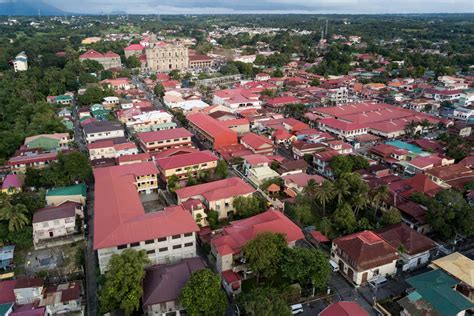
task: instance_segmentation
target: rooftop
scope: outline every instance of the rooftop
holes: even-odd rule
[[[160,158],[156,159],[156,165],[161,169],[165,170],[178,168],[188,166],[200,164],[215,161],[219,159],[211,152],[207,150],[205,151],[200,151],[182,154],[177,156],[167,157]]]
[[[77,195],[81,195],[85,197],[87,196],[87,188],[85,183],[79,183],[81,184],[77,184],[65,187],[58,187],[47,190],[46,195],[47,196],[60,196]]]
[[[443,270],[457,279],[458,279],[471,287],[474,287],[474,261],[465,256],[458,252],[456,252],[449,255],[432,261],[433,265]]]
[[[191,215],[181,206],[170,206],[161,211],[146,213],[142,204],[135,185],[136,177],[159,173],[152,161],[133,164],[100,168],[94,170],[95,183],[94,240],[94,249],[108,248],[130,243],[174,235],[198,231],[199,229]]]
[[[138,139],[146,143],[147,142],[153,142],[166,140],[170,139],[181,138],[186,138],[191,137],[194,135],[186,129],[184,128],[175,128],[177,129],[163,130],[146,132],[138,133],[136,135]]]
[[[386,227],[375,232],[397,250],[401,245],[409,255],[415,255],[432,249],[437,245],[434,241],[403,223],[400,223]]]
[[[183,188],[176,190],[176,193],[179,199],[183,200],[191,197],[195,197],[199,195],[203,196],[207,201],[212,201],[238,196],[254,193],[255,189],[240,178],[236,177],[220,180],[206,183]]]

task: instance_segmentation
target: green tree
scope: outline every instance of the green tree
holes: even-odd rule
[[[284,235],[280,234],[276,234],[269,232],[265,232],[259,234],[245,245],[243,249],[244,256],[248,262],[248,266],[256,273],[258,283],[261,276],[268,278],[273,277],[277,272],[279,264],[283,256],[283,250],[288,246]]]
[[[17,232],[23,229],[25,225],[29,224],[28,211],[27,207],[22,204],[11,205],[9,201],[3,201],[0,210],[0,220],[8,221],[8,230],[11,232]],[[4,199],[2,196],[2,200]]]
[[[337,208],[333,215],[333,223],[338,231],[342,234],[349,234],[353,232],[356,228],[356,223],[357,225],[356,219],[351,207],[349,203],[344,203]]]
[[[127,66],[130,68],[139,68],[141,67],[141,63],[137,56],[133,55],[127,58]]]
[[[178,188],[179,190],[179,177],[176,175],[171,175],[167,182],[168,191],[169,189],[171,192],[175,192]]]
[[[228,167],[226,162],[224,161],[226,160],[219,160],[215,169],[215,175],[220,179],[224,179],[227,177],[228,173]]]
[[[145,250],[138,251],[131,249],[126,249],[120,254],[113,254],[107,267],[108,269],[105,275],[105,283],[100,292],[99,300],[102,313],[118,310],[119,309],[129,315],[138,310],[140,306],[140,301],[143,294],[143,290],[142,283],[145,276],[144,266],[149,263]]]
[[[313,223],[315,218],[310,205],[308,204],[304,204],[299,206],[298,206],[295,211],[296,216],[299,222],[304,225],[308,225]]]
[[[160,83],[156,83],[153,90],[155,95],[159,98],[162,99],[165,93],[165,90],[162,84]]]
[[[261,202],[260,198],[256,196],[251,196],[247,197],[241,196],[237,196],[233,201],[233,205],[236,215],[241,218],[245,218],[261,213],[265,208],[265,204]]]
[[[277,69],[275,70],[271,73],[272,77],[279,78],[285,77],[284,76],[284,75],[282,71],[283,70]]]
[[[381,220],[383,225],[387,225],[396,224],[401,222],[401,216],[400,211],[396,208],[394,207],[390,207],[388,210],[383,213],[382,218]]]
[[[314,193],[314,198],[315,196],[316,201],[322,205],[323,211],[323,216],[324,218],[326,209],[326,204],[334,198],[335,194],[335,190],[332,182],[328,181],[324,181],[321,186],[317,188]]]
[[[329,166],[336,177],[338,177],[344,173],[348,173],[352,172],[353,168],[353,161],[348,156],[342,155],[338,155],[334,157],[330,160]]]
[[[181,76],[179,70],[174,69],[170,71],[168,75],[169,75],[169,77],[173,80],[180,80],[181,78]]]
[[[296,281],[303,285],[310,284],[315,288],[319,290],[325,289],[330,275],[330,267],[327,258],[323,252],[319,250],[311,248],[293,248],[286,248],[281,265],[282,274],[292,281]]]
[[[223,315],[227,306],[225,295],[221,289],[220,280],[218,276],[208,269],[204,269],[193,272],[190,278],[181,292],[180,297],[180,301],[188,314],[195,316],[200,315]]]
[[[88,105],[96,103],[100,103],[105,96],[104,91],[99,87],[89,87],[83,95],[79,95],[78,97],[78,101],[83,105]]]
[[[258,287],[254,288],[247,292],[242,294],[239,298],[239,303],[243,308],[245,315],[254,316],[291,316],[291,311],[286,302],[277,291],[276,289],[268,287]]]
[[[207,218],[210,228],[213,229],[217,228],[219,223],[219,214],[217,211],[211,210],[207,213]]]

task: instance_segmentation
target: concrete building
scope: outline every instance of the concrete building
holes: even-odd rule
[[[84,126],[83,127],[83,131],[85,140],[89,144],[102,140],[117,138],[122,138],[125,136],[123,128],[121,124],[117,122],[105,121],[101,121],[99,122],[92,122]]]
[[[128,128],[135,132],[143,132],[172,129],[176,127],[176,123],[172,122],[173,116],[167,112],[163,111],[152,111],[148,112],[144,112],[140,114],[132,116],[126,123],[127,128]]]
[[[76,216],[82,219],[83,215],[81,204],[70,202],[57,206],[52,206],[37,210],[34,214],[32,222],[33,230],[33,241],[36,248],[39,242],[52,239],[58,237],[62,237],[75,234],[79,231],[76,227]]]
[[[116,138],[112,139],[109,139],[97,141],[93,143],[87,145],[89,153],[89,159],[92,160],[112,158],[115,159],[124,156],[130,155],[134,155],[138,154],[138,149],[135,143],[127,141],[125,138]]]
[[[14,288],[15,302],[20,305],[27,304],[31,304],[39,301],[42,296],[44,286],[44,282],[43,278],[37,277],[19,277],[16,281],[15,287]]]
[[[194,135],[184,128],[176,128],[176,129],[138,133],[136,135],[140,148],[145,152],[159,152],[167,149],[185,147],[191,147],[193,146],[191,138]]]
[[[392,275],[396,273],[396,263],[399,258],[397,250],[375,233],[370,231],[361,232],[337,238],[333,241],[332,246],[330,259],[339,265],[340,271],[346,278],[356,286],[359,286],[378,276]]]
[[[219,219],[222,219],[230,217],[234,214],[235,210],[233,206],[233,202],[235,198],[240,196],[245,197],[251,196],[255,191],[255,189],[238,177],[235,177],[206,183],[178,189],[176,193],[178,200],[178,205],[190,199],[197,199],[204,203],[207,209],[217,211],[219,215]]]
[[[189,62],[188,52],[188,48],[183,45],[179,44],[159,42],[151,44],[145,50],[146,59],[148,68],[153,71],[166,72],[173,70],[187,70]]]
[[[91,49],[85,53],[79,56],[79,61],[92,60],[96,61],[99,63],[105,68],[103,69],[117,68],[121,68],[121,64],[120,55],[110,51],[106,53],[101,53]]]
[[[16,72],[24,71],[28,70],[28,59],[26,53],[23,51],[18,54],[13,61],[13,65],[15,73]]]
[[[216,168],[218,159],[211,151],[199,151],[197,152],[185,153],[180,155],[160,158],[156,159],[156,164],[160,172],[160,177],[165,183],[171,176],[176,175],[180,179],[184,179],[190,176],[196,177],[199,172]]]
[[[223,146],[229,145],[233,145],[238,143],[237,137],[237,133],[227,127],[224,123],[217,120],[213,118],[208,115],[200,113],[192,114],[186,116],[187,121],[188,119],[189,128],[203,143],[213,148],[217,148]]]
[[[139,250],[145,250],[152,264],[158,264],[174,262],[184,258],[196,257],[196,245],[195,234],[199,229],[190,213],[181,206],[170,206],[160,211],[146,212],[141,201],[141,195],[148,194],[158,189],[158,171],[153,162],[134,163],[135,164],[98,168],[94,170],[95,184],[94,233],[94,249],[97,250],[100,272],[104,273],[112,255],[117,254],[128,248]]]
[[[31,136],[25,138],[24,145],[30,148],[41,148],[44,150],[53,150],[68,149],[70,144],[71,140],[69,133],[55,133],[53,134],[43,134]]]
[[[81,204],[83,206],[85,205],[87,196],[87,188],[85,183],[82,183],[64,187],[57,187],[46,190],[46,204],[52,206],[58,206],[63,204],[67,202],[73,202]]]

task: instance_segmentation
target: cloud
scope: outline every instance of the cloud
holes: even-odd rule
[[[116,11],[125,11],[131,14],[203,14],[246,13],[339,13],[343,14],[376,13],[451,13],[474,12],[474,0],[400,0],[396,1],[390,0],[80,0],[45,0],[49,3],[65,11],[83,13],[96,13]]]

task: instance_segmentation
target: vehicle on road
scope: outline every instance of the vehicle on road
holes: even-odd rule
[[[291,305],[291,313],[294,315],[296,315],[304,312],[302,304],[293,304],[295,305]]]
[[[337,263],[332,260],[329,260],[329,262],[331,269],[333,272],[337,272],[339,271],[339,267]]]

